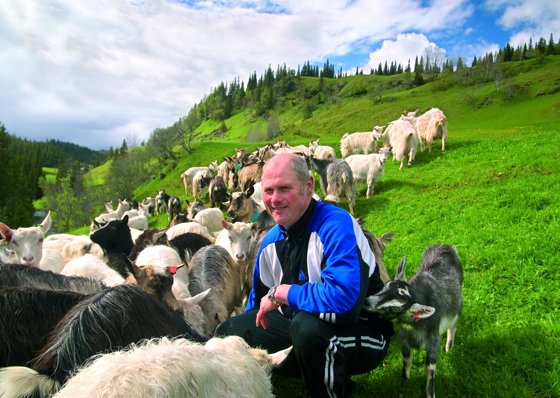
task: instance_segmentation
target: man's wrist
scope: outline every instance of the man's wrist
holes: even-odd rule
[[[276,290],[278,286],[277,285],[272,287],[271,287],[269,291],[267,296],[270,301],[274,304],[279,307],[282,305],[275,297]]]

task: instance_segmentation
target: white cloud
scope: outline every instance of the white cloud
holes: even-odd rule
[[[486,6],[491,10],[502,13],[497,23],[505,29],[512,32],[509,42],[514,47],[528,43],[531,38],[535,44],[541,37],[548,40],[552,33],[556,42],[560,33],[560,2],[556,1],[542,0],[490,0],[486,2]]]
[[[102,2],[66,0],[0,0],[0,120],[12,134],[38,140],[53,138],[83,144],[97,149],[120,146],[125,137],[135,135],[139,141],[146,140],[154,128],[170,126],[221,82],[229,83],[237,78],[245,81],[252,72],[263,73],[267,67],[282,64],[295,68],[307,61],[323,63],[329,57],[354,55],[354,59],[377,68],[379,62],[395,60],[404,66],[417,55],[422,55],[426,46],[434,46],[449,35],[457,35],[473,12],[473,3],[466,0],[436,0],[429,2],[414,0],[386,0],[382,2],[367,0],[334,1],[330,0],[210,0],[206,1],[128,0]],[[511,6],[512,12],[504,12],[502,23],[515,25],[519,19]],[[473,45],[491,47],[491,42],[478,39]],[[509,10],[510,5],[500,1],[491,6]],[[547,6],[557,10],[558,5]]]
[[[380,48],[370,54],[368,63],[364,68],[364,73],[369,72],[370,69],[377,70],[380,63],[383,67],[386,61],[389,67],[393,61],[399,64],[406,68],[410,60],[411,69],[414,69],[415,59],[424,56],[426,48],[438,49],[437,45],[429,41],[425,35],[413,33],[398,34],[396,40],[384,40]],[[444,48],[439,50],[445,52]]]

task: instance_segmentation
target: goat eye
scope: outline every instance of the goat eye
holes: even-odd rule
[[[399,287],[398,290],[398,294],[402,296],[405,296],[410,297],[410,293],[409,293],[407,288],[405,287]]]

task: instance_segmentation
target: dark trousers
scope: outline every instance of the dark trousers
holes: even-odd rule
[[[277,371],[282,374],[294,376],[301,374],[310,397],[345,397],[345,381],[352,375],[369,372],[380,364],[386,355],[393,330],[390,323],[377,324],[365,321],[349,325],[337,325],[326,322],[306,312],[299,312],[290,320],[277,311],[269,312],[269,329],[258,328],[255,324],[257,309],[231,318],[220,325],[216,331],[217,336],[234,335],[242,336],[250,346],[263,348],[272,353],[293,345],[293,349],[291,354]]]

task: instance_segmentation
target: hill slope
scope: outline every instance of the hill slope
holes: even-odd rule
[[[385,261],[391,277],[401,256],[407,256],[409,278],[416,270],[425,246],[442,241],[457,247],[464,269],[464,305],[453,350],[449,353],[441,352],[437,368],[436,389],[439,396],[560,397],[560,361],[556,353],[560,351],[560,206],[560,162],[557,154],[560,140],[560,56],[514,64],[504,81],[469,87],[445,86],[440,81],[407,91],[387,91],[379,103],[358,86],[372,84],[378,77],[361,76],[328,82],[340,85],[341,100],[319,105],[310,118],[303,118],[302,104],[295,101],[276,114],[283,132],[276,139],[285,139],[291,144],[306,143],[315,138],[338,149],[339,139],[345,131],[370,130],[374,124],[384,124],[398,117],[403,109],[441,107],[449,120],[449,138],[446,152],[442,153],[436,144],[432,154],[419,153],[411,168],[400,170],[395,162],[389,162],[372,198],[365,199],[365,186],[359,186],[355,213],[376,236],[392,231],[395,239],[386,246]],[[234,148],[243,146],[251,150],[265,142],[248,142],[247,135],[266,123],[244,112],[227,119],[228,132],[221,139],[209,140],[218,123],[205,123],[197,131],[198,141],[192,154],[181,157],[177,166],[163,171],[166,177],[148,181],[136,190],[138,198],[149,196],[161,188],[185,198],[180,175],[189,166],[204,165],[234,153]],[[382,366],[370,373],[353,377],[358,386],[353,396],[357,398],[375,395],[380,397],[421,396],[425,385],[424,354],[415,355],[410,381],[401,387],[400,378],[402,361],[397,338],[393,338],[387,358]],[[297,397],[303,389],[297,380],[274,377],[275,394],[279,397]],[[344,93],[365,92],[357,96]]]
[[[236,147],[244,147],[251,151],[260,145],[281,139],[291,144],[307,144],[310,140],[320,139],[321,144],[334,146],[339,154],[339,141],[344,132],[370,131],[374,125],[384,125],[399,117],[404,109],[425,111],[431,107],[440,107],[449,119],[449,143],[472,136],[473,131],[501,134],[505,131],[521,129],[527,126],[544,126],[557,123],[560,119],[558,96],[560,89],[560,56],[550,56],[539,59],[508,64],[504,74],[510,76],[499,81],[501,91],[496,91],[497,82],[465,87],[447,84],[444,79],[408,90],[386,89],[380,101],[377,95],[372,94],[375,87],[381,82],[388,87],[397,86],[396,81],[402,77],[392,77],[361,75],[336,79],[325,79],[326,84],[333,86],[339,94],[331,102],[327,99],[314,110],[311,117],[303,118],[304,101],[297,98],[286,98],[284,106],[272,116],[278,120],[281,134],[273,140],[266,140],[266,120],[256,117],[247,109],[224,121],[229,130],[219,138],[213,138],[219,123],[215,121],[204,122],[195,132],[195,152],[181,156],[176,167],[164,169],[165,178],[146,182],[136,190],[137,197],[152,196],[154,191],[162,189],[184,196],[180,174],[189,167],[209,164],[213,160],[221,161],[223,156],[232,156]],[[305,78],[307,85],[318,86],[321,80],[317,78]]]

